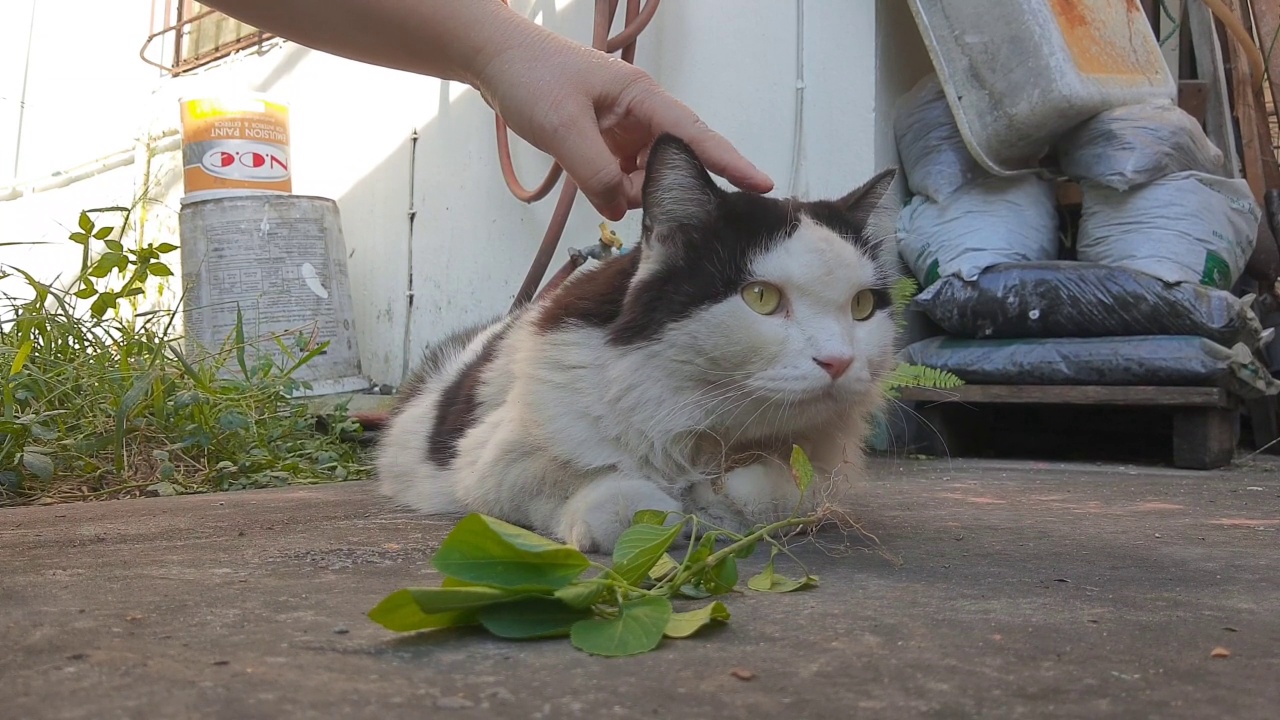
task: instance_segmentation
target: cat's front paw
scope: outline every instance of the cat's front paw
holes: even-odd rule
[[[619,537],[631,524],[632,517],[640,510],[681,511],[681,506],[652,482],[610,476],[595,481],[574,495],[562,510],[559,533],[566,543],[584,552],[611,553]]]
[[[794,514],[801,516],[812,513],[816,509],[815,494],[811,491],[802,495],[788,469],[779,462],[765,461],[733,470],[726,474],[723,486],[724,497],[753,524],[769,524],[787,519]]]

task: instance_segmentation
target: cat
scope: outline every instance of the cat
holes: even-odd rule
[[[428,514],[483,513],[558,539],[584,551],[609,552],[639,509],[694,513],[733,532],[818,507],[822,492],[801,497],[788,466],[793,442],[807,451],[820,477],[845,485],[860,473],[868,417],[883,402],[880,381],[894,368],[895,331],[889,288],[897,267],[891,210],[885,211],[896,170],[891,168],[837,201],[801,202],[721,189],[686,142],[664,134],[651,146],[642,190],[642,238],[634,250],[580,270],[547,296],[491,323],[463,330],[431,347],[400,392],[401,398],[378,445],[376,467],[382,491],[403,506]]]

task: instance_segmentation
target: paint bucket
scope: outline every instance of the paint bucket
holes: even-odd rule
[[[250,94],[225,97],[180,99],[184,177],[184,203],[217,198],[265,194],[276,195],[292,193],[288,105]]]

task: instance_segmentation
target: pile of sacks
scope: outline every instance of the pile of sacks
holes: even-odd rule
[[[1063,244],[1054,183],[1032,174],[1001,178],[987,173],[969,153],[936,76],[929,76],[901,99],[895,113],[895,133],[903,171],[913,196],[897,221],[901,255],[924,288],[914,304],[953,337],[929,339],[905,349],[903,360],[952,371],[969,382],[1011,384],[1227,384],[1244,395],[1274,394],[1280,387],[1253,358],[1271,339],[1250,309],[1253,297],[1237,298],[1230,292],[1252,253],[1262,215],[1245,180],[1222,178],[1223,156],[1192,117],[1172,104],[1145,104],[1106,110],[1061,137],[1055,150],[1062,172],[1082,186],[1082,213],[1072,249]],[[992,344],[995,338],[1025,342]]]

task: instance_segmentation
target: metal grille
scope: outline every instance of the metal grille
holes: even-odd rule
[[[243,49],[258,45],[274,36],[204,6],[195,0],[152,0],[151,31],[138,53],[142,60],[173,75],[179,75]]]

